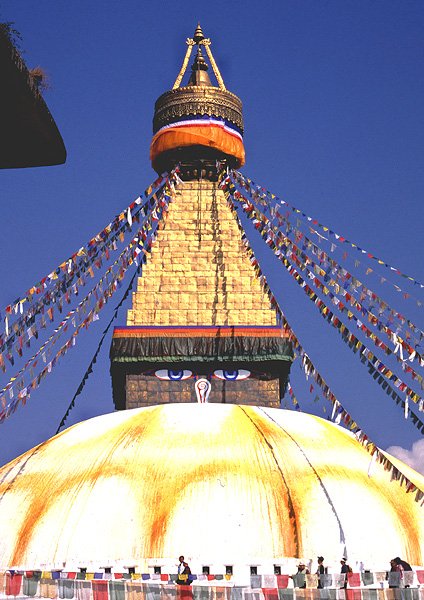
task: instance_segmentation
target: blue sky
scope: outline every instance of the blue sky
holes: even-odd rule
[[[213,43],[212,49],[228,88],[243,99],[247,161],[243,172],[341,234],[418,279],[424,280],[422,241],[424,174],[424,39],[424,4],[417,1],[316,1],[174,2],[108,1],[6,0],[0,4],[0,19],[14,22],[23,39],[24,58],[29,67],[40,65],[50,74],[51,88],[44,96],[63,136],[69,156],[64,166],[0,172],[2,231],[0,247],[0,306],[4,307],[69,256],[119,213],[155,178],[148,157],[155,98],[172,86],[185,52],[185,38],[192,35],[198,19]],[[259,247],[257,251],[285,313],[304,346],[343,404],[382,449],[395,444],[409,449],[421,436],[367,374],[364,368],[270,255]],[[100,318],[32,396],[30,402],[1,427],[0,465],[53,434],[95,350],[118,295]],[[69,419],[68,424],[113,410],[108,363],[108,338],[94,372]],[[391,294],[398,308],[423,327],[423,309]],[[297,364],[292,367],[300,404],[324,416],[309,400]],[[126,321],[123,309],[117,323]]]

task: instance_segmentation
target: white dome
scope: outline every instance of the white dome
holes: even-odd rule
[[[338,561],[345,545],[350,561],[362,561],[369,566],[386,563],[393,556],[401,555],[413,564],[422,564],[424,553],[424,522],[422,509],[378,463],[371,478],[367,475],[371,456],[349,433],[334,424],[314,416],[283,410],[220,404],[171,404],[119,412],[94,418],[76,425],[29,451],[0,469],[0,566],[34,568],[40,565],[88,564],[140,564],[150,558],[177,557],[182,551],[199,560],[229,564],[261,560],[274,562],[283,557],[315,557],[321,553],[330,561]],[[424,478],[403,465],[405,472],[424,490]]]

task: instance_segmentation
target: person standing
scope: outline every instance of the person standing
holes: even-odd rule
[[[320,577],[325,574],[327,570],[324,566],[324,557],[320,556],[319,555],[317,559],[318,561],[318,567],[316,573],[318,577],[319,581],[318,582],[318,589],[322,589],[324,587],[322,583],[322,579],[324,578]]]
[[[187,562],[185,562],[183,554],[179,558],[178,572],[178,576],[176,582],[179,585],[191,585],[192,581],[190,575],[191,577],[191,570]]]
[[[408,562],[404,560],[399,557],[396,557],[393,559],[396,564],[401,575],[401,584],[403,584],[405,588],[409,588],[413,581],[413,573],[411,573],[413,570],[411,566]],[[409,572],[406,574],[404,573]]]
[[[176,582],[176,583],[180,585],[184,583],[183,580],[180,579],[180,575],[182,575],[184,570],[184,556],[182,555],[178,558],[179,562],[177,569],[177,572],[178,576]]]
[[[398,588],[400,587],[401,579],[402,572],[395,560],[396,559],[392,559],[390,562],[391,567],[389,572],[388,574],[388,578],[389,588]]]
[[[299,563],[297,573],[291,576],[294,582],[294,587],[301,588],[306,588],[306,577],[305,579],[306,574],[310,574],[310,571],[309,571],[304,563]]]
[[[343,587],[345,590],[347,587],[348,577],[348,573],[351,573],[352,571],[351,567],[347,564],[347,558],[343,557],[340,562],[341,564],[341,574],[345,574],[345,579]]]

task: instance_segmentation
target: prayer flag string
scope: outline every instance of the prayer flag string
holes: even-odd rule
[[[23,368],[16,376],[11,378],[8,384],[0,392],[0,423],[4,422],[10,415],[14,413],[20,404],[24,405],[29,398],[32,390],[38,388],[42,381],[52,370],[62,356],[72,347],[76,344],[76,339],[83,328],[87,328],[94,321],[98,320],[98,314],[115,292],[119,288],[127,270],[134,263],[138,265],[141,253],[144,260],[146,254],[150,251],[155,238],[160,218],[166,213],[171,196],[165,188],[163,192],[157,199],[157,203],[146,221],[116,261],[107,271],[105,275],[75,310],[71,311],[42,348]],[[60,336],[61,330],[66,331],[68,321],[74,317],[77,311],[86,305],[93,296],[97,299],[96,303],[79,325],[74,324],[75,330],[68,341],[60,348],[53,359],[40,371],[36,377],[31,376],[31,382],[26,386],[23,376],[30,366],[36,367],[36,360],[40,354],[44,355],[45,348],[48,343],[54,344]],[[107,287],[98,298],[95,292],[100,290],[106,281]],[[107,276],[112,275],[112,282],[107,282]],[[9,396],[10,402],[6,402],[6,392]],[[114,266],[118,267],[117,271],[113,271]],[[170,183],[169,192],[173,189]]]
[[[147,228],[143,225],[138,231],[136,236],[122,252],[97,283],[77,306],[77,307],[69,312],[54,331],[54,332],[38,350],[25,364],[19,372],[15,376],[11,378],[7,385],[0,391],[0,395],[9,390],[11,386],[15,384],[27,369],[33,365],[41,353],[45,352],[49,345],[54,345],[63,333],[67,331],[69,320],[72,320],[75,328],[75,318],[86,313],[88,304],[94,295],[98,299],[98,293],[103,291],[103,285],[108,283],[109,275],[114,282],[117,274],[114,270],[117,266],[119,271],[123,266],[126,267],[129,263],[130,257],[132,253],[132,249],[135,240],[141,239]]]
[[[407,400],[403,400],[387,381],[393,382],[396,387],[415,402],[419,404],[420,410],[424,409],[424,402],[422,398],[399,378],[362,343],[333,313],[328,307],[310,287],[295,268],[280,251],[280,244],[275,244],[276,236],[272,237],[271,243],[267,235],[269,231],[266,223],[261,221],[261,214],[254,209],[251,204],[247,204],[245,198],[238,194],[234,201],[240,204],[248,218],[253,221],[255,227],[283,264],[289,273],[317,307],[321,314],[339,333],[344,341],[356,354],[359,350],[359,356],[362,362],[367,365],[370,373],[392,399],[405,410],[405,415],[410,417],[415,426],[424,433],[424,424],[412,410],[405,408]],[[233,185],[228,181],[225,189],[231,197],[235,189]],[[384,345],[388,354],[393,352]],[[372,334],[372,339],[376,340],[376,336]],[[361,323],[365,329],[369,331],[367,327]]]
[[[108,260],[110,251],[116,249],[116,240],[124,241],[124,231],[130,228],[126,221],[121,224],[118,216],[112,223],[112,227],[107,226],[108,234],[90,243],[90,248],[81,248],[75,256],[83,256],[82,261],[74,265],[69,261],[62,263],[61,267],[51,274],[55,283],[53,289],[48,289],[48,284],[36,289],[35,293],[42,296],[33,301],[27,298],[28,304],[19,303],[15,304],[12,315],[9,306],[5,318],[5,331],[0,338],[0,352],[6,347],[8,351],[6,357],[13,363],[10,351],[13,343],[17,337],[21,349],[24,342],[28,345],[31,338],[36,333],[35,318],[40,312],[44,315],[47,306],[55,304],[61,313],[64,299],[69,304],[71,293],[78,294],[78,286],[85,285],[84,274],[88,272],[89,276],[94,277],[93,267],[100,269],[104,260]],[[138,221],[141,214],[147,214],[149,207],[149,199],[142,204],[139,197],[133,204],[140,204],[133,216],[134,220]],[[18,319],[12,323],[13,313],[19,315]],[[53,313],[53,307],[47,310],[49,318]]]
[[[263,187],[258,185],[250,179],[243,176],[240,172],[232,171],[235,177],[240,181],[244,181],[249,187],[254,188],[257,193],[265,196],[276,203],[285,206],[295,214],[302,217],[314,225],[322,229],[325,234],[330,236],[336,242],[343,243],[354,249],[364,255],[368,258],[375,261],[380,265],[388,269],[393,273],[403,278],[408,280],[420,289],[424,289],[424,284],[412,277],[404,273],[399,269],[386,262],[342,236],[333,231],[328,227],[322,224],[317,220],[309,216],[286,201],[282,200]],[[314,231],[322,240],[323,236]],[[398,291],[401,291],[399,287],[395,286]],[[418,305],[422,306],[422,302]]]
[[[363,282],[356,278],[346,269],[340,265],[321,248],[315,244],[302,232],[291,224],[288,214],[282,214],[277,206],[270,206],[266,196],[258,192],[249,185],[249,180],[245,178],[239,173],[232,171],[230,175],[232,182],[247,192],[255,205],[260,204],[263,210],[271,212],[271,221],[276,220],[280,229],[285,222],[287,235],[293,232],[295,238],[298,243],[305,240],[301,250],[310,250],[312,254],[318,257],[320,264],[327,268],[326,275],[330,283],[340,287],[345,290],[349,289],[353,293],[361,293],[360,302],[376,302],[379,306],[379,317],[389,309],[388,324],[397,320],[402,328],[406,325],[411,329],[405,333],[407,339],[417,332],[419,339],[414,338],[418,346],[424,338],[424,331],[418,327],[399,312],[390,308],[389,304],[366,286]],[[336,276],[338,281],[331,280],[330,275]],[[373,270],[367,269],[367,273]],[[399,333],[397,327],[395,332]]]
[[[358,441],[372,456],[376,455],[377,459],[391,475],[391,479],[398,481],[401,486],[405,485],[406,493],[415,492],[415,500],[424,504],[424,490],[420,489],[404,475],[376,445],[369,438],[337,399],[324,379],[320,374],[303,348],[293,330],[288,323],[278,303],[272,293],[251,247],[247,239],[236,209],[236,201],[231,194],[236,190],[229,177],[221,175],[220,186],[226,197],[228,205],[233,213],[242,236],[242,240],[249,255],[252,263],[263,287],[273,299],[276,306],[277,313],[285,330],[289,332],[293,347],[301,359],[305,373],[312,376],[321,389],[324,396],[333,406],[332,416],[337,424],[342,423],[354,433]]]
[[[296,396],[293,390],[292,386],[290,382],[288,382],[287,389],[288,387],[288,392],[292,403],[296,411],[301,411],[301,408]]]
[[[116,243],[117,239],[124,241],[125,231],[131,229],[132,221],[138,221],[141,215],[147,215],[157,195],[167,185],[177,177],[175,169],[170,175],[162,176],[146,189],[144,203],[141,195],[124,211],[117,215],[114,220],[56,269],[27,291],[23,297],[16,300],[5,309],[4,323],[5,329],[0,335],[0,368],[4,371],[6,367],[3,352],[10,363],[14,364],[13,350],[21,356],[24,346],[29,346],[32,338],[38,338],[38,329],[34,319],[41,314],[39,326],[45,327],[46,321],[45,312],[50,321],[53,321],[54,308],[62,312],[64,300],[68,305],[71,301],[71,294],[78,295],[79,287],[85,285],[84,273],[94,277],[93,267],[100,269],[104,260],[109,260],[110,250],[117,250]],[[53,287],[48,287],[53,281]],[[13,321],[14,316],[18,317]]]
[[[369,322],[387,335],[391,341],[394,334],[404,350],[423,366],[424,362],[416,349],[424,337],[424,332],[411,322],[407,321],[411,331],[406,330],[406,337],[410,339],[414,331],[419,333],[420,339],[415,338],[416,344],[415,348],[400,336],[400,331],[406,320],[404,316],[391,309],[386,325],[381,319],[382,313],[389,307],[388,303],[381,299],[348,271],[344,269],[333,260],[320,248],[311,242],[308,237],[295,228],[286,228],[285,232],[281,231],[282,224],[280,220],[278,226],[272,225],[272,219],[266,221],[275,233],[277,229],[283,234],[287,244],[305,264],[312,265],[315,273],[323,277],[325,284],[330,286],[338,293],[342,294],[352,307],[363,315],[368,315]],[[369,303],[374,301],[381,302],[381,309],[377,315],[372,312],[376,307]],[[293,232],[295,239],[299,244],[304,240],[300,249],[288,236]],[[318,257],[319,264],[303,251],[308,250],[314,255]],[[393,321],[395,316],[400,324],[394,329]],[[354,296],[357,292],[362,292],[359,300]],[[338,279],[333,279],[332,276]]]
[[[137,276],[141,274],[142,267],[142,263],[139,263],[124,294],[118,304],[115,308],[112,317],[109,322],[103,333],[96,350],[82,379],[65,413],[60,422],[55,434],[56,436],[64,426],[71,411],[75,405],[76,398],[81,394],[90,375],[93,371],[93,368],[96,363],[105,338],[112,324],[117,317],[119,310],[123,303],[127,298],[132,289],[134,281]]]
[[[403,349],[407,352],[409,362],[417,361],[421,367],[424,366],[424,357],[421,355],[396,333],[384,324],[355,298],[338,286],[332,286],[349,302],[351,307],[358,311],[361,317],[359,318],[347,307],[337,295],[332,293],[327,287],[332,282],[326,276],[326,272],[315,262],[303,252],[280,230],[274,226],[271,226],[271,222],[257,209],[257,229],[261,229],[263,224],[267,230],[265,237],[266,244],[273,248],[277,245],[276,255],[281,257],[281,253],[291,265],[295,263],[298,268],[304,272],[313,286],[331,299],[332,303],[342,312],[346,313],[349,319],[355,321],[357,327],[363,331],[367,338],[371,338],[377,346],[381,348],[387,355],[392,354],[401,365],[403,370],[411,374],[412,378],[419,381],[422,386],[424,382],[423,377],[415,372],[403,359]],[[371,325],[384,332],[388,338],[394,345],[394,351],[381,341],[379,337],[370,330],[362,321],[362,315],[367,316]],[[236,199],[241,201],[246,214],[252,212],[254,206],[246,199],[235,191],[234,195]],[[320,280],[318,276],[322,277],[324,281]]]

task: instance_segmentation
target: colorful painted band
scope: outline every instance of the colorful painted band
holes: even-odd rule
[[[242,133],[239,128],[228,121],[207,116],[199,117],[197,116],[192,118],[185,118],[182,120],[176,121],[163,126],[154,134],[155,136],[159,133],[163,131],[174,127],[189,126],[197,126],[210,125],[219,127],[223,129],[230,134],[234,135],[243,141]]]
[[[205,146],[213,149],[235,158],[238,166],[242,166],[245,162],[245,152],[243,142],[239,133],[234,130],[228,131],[225,125],[201,121],[200,125],[192,122],[188,124],[175,124],[162,129],[153,138],[150,149],[150,158],[154,166],[156,160],[162,153],[182,147],[197,146]]]
[[[214,337],[218,338],[231,337],[270,337],[288,338],[290,333],[277,326],[123,326],[114,328],[113,338],[148,337]]]

